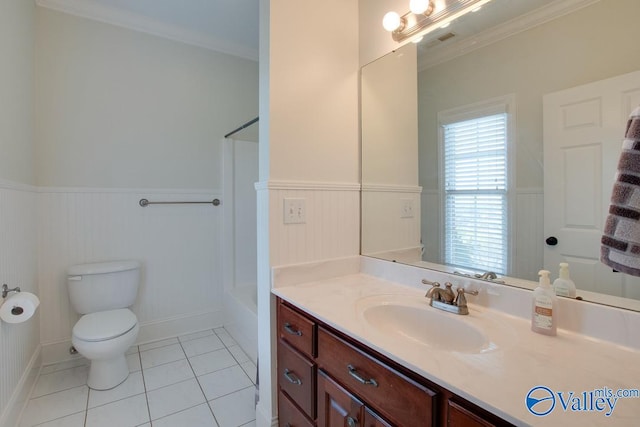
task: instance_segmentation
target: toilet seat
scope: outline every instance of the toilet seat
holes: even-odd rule
[[[93,342],[105,341],[119,337],[131,331],[137,324],[137,318],[133,312],[128,309],[118,309],[92,313],[82,316],[73,328],[72,332],[74,337],[82,341]]]

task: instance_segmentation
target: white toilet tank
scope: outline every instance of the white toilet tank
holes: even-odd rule
[[[80,314],[86,314],[101,311],[129,307],[135,302],[140,280],[140,271],[141,263],[137,261],[115,261],[76,265],[68,268],[68,289],[71,302],[75,311]]]

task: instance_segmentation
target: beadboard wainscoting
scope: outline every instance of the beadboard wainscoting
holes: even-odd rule
[[[270,181],[269,183],[258,183],[255,188],[259,191],[269,190],[269,216],[270,262],[271,266],[278,266],[359,255],[360,217],[360,184],[323,183],[309,182]],[[284,224],[284,199],[303,199],[305,206],[305,222],[301,224]]]
[[[403,252],[408,256],[405,262],[415,262],[421,259],[420,225],[421,211],[421,187],[414,186],[370,185],[362,185],[362,229],[366,231],[362,235],[362,254],[387,258],[395,258]]]
[[[512,265],[514,272],[513,277],[524,278],[534,281],[538,281],[538,271],[544,266],[544,259],[543,255],[544,245],[544,196],[542,188],[533,188],[529,189],[517,189],[515,197],[515,207],[516,211],[513,230],[515,237],[512,241],[515,246],[515,250],[514,261]]]
[[[271,276],[273,267],[356,256],[359,252],[360,222],[360,184],[323,183],[318,182],[263,181],[256,183],[258,220],[258,287],[257,291],[258,311],[258,340],[260,383],[260,398],[256,409],[258,425],[266,425],[277,426],[277,402],[275,362],[275,329],[272,325],[275,320],[274,298],[271,294]],[[304,199],[305,209],[305,224],[284,224],[284,198]],[[263,309],[271,306],[271,310]]]
[[[42,297],[37,288],[37,265],[36,256],[37,252],[36,215],[37,194],[35,188],[27,185],[0,180],[0,285],[5,283],[11,288],[18,286],[24,291],[32,292]],[[17,420],[21,409],[36,378],[40,365],[40,332],[39,311],[35,316],[26,322],[19,324],[0,323],[0,426],[14,426]]]
[[[138,317],[141,327],[138,342],[140,343],[223,325],[223,295],[221,251],[221,227],[222,209],[211,204],[184,204],[139,206],[139,200],[145,198],[151,201],[210,201],[221,196],[218,190],[187,190],[68,188],[40,188],[38,196],[39,227],[38,232],[38,276],[41,292],[43,363],[47,364],[69,358],[71,330],[78,318],[70,304],[66,280],[66,270],[70,265],[110,260],[131,259],[142,261],[141,282],[137,300],[132,309]]]

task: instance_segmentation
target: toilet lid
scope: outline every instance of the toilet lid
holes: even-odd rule
[[[77,338],[84,341],[102,341],[118,337],[128,332],[136,326],[137,322],[137,318],[133,312],[128,309],[118,309],[92,313],[82,316],[73,328],[73,335]]]

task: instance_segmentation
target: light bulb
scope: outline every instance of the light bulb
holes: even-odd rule
[[[415,14],[423,14],[429,7],[430,0],[410,0],[410,11]]]
[[[401,26],[401,18],[398,13],[391,11],[384,15],[382,23],[385,30],[391,32],[397,29]]]

